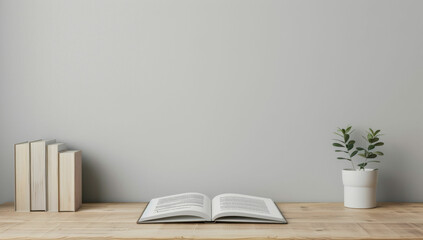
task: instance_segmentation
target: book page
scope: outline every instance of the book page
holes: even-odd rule
[[[172,218],[184,216],[191,221],[196,220],[200,220],[209,221],[211,218],[211,202],[209,198],[205,195],[200,193],[184,193],[180,194],[174,195],[158,198],[151,200],[141,217],[139,221],[163,220],[164,221],[168,218],[172,217]]]
[[[231,217],[235,221],[236,218],[238,222],[239,220],[249,218],[259,220],[259,219],[273,221],[284,222],[285,220],[279,210],[275,204],[271,199],[238,194],[222,194],[213,198],[212,205],[212,220],[216,220],[220,218],[226,218]]]

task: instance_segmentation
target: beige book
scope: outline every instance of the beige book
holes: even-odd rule
[[[30,212],[30,146],[29,142],[24,142],[22,143],[15,144],[14,149],[15,171],[15,211],[22,212]]]
[[[31,168],[31,211],[47,211],[47,145],[55,143],[55,140],[38,140],[30,143]]]
[[[75,150],[71,151],[66,151],[59,153],[59,211],[77,211],[82,204],[82,155],[80,150]]]
[[[48,151],[47,158],[48,158],[47,163],[47,170],[48,168],[47,175],[47,210],[50,212],[58,212],[59,207],[59,152],[66,150],[66,147],[64,143],[55,143],[47,146]]]

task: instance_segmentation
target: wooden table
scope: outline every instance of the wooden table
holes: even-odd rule
[[[382,203],[377,209],[352,209],[344,208],[342,203],[279,203],[278,205],[290,224],[237,224],[217,223],[165,224],[135,224],[146,203],[87,203],[77,212],[48,213],[42,212],[20,213],[14,212],[12,203],[0,204],[0,239],[13,239],[22,238],[27,239],[56,238],[78,239],[114,239],[118,238],[171,239],[177,238],[192,239],[257,239],[261,238],[294,239],[314,239],[318,238],[333,239],[423,239],[423,203]]]

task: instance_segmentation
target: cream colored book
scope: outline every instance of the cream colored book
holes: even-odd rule
[[[82,154],[80,150],[73,150],[71,151],[66,151],[59,153],[59,211],[77,211],[81,207],[82,203]]]
[[[14,149],[15,171],[15,211],[22,212],[30,212],[30,146],[29,142],[24,142],[22,143],[15,144]]]
[[[47,211],[47,145],[55,143],[55,140],[38,140],[30,143],[31,169],[31,211]]]
[[[48,155],[47,167],[48,171],[47,172],[47,211],[52,212],[58,212],[59,206],[59,153],[67,149],[64,143],[55,143],[47,146],[48,152],[47,157]]]
[[[222,194],[215,196],[212,200],[202,193],[185,193],[152,199],[148,204],[137,223],[159,223],[182,222],[232,222],[255,223],[288,223],[272,199],[253,196],[231,193]]]

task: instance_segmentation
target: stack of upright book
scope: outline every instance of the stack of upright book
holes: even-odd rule
[[[38,140],[36,141],[26,142],[15,144],[14,148],[15,174],[15,211],[23,212],[36,211],[47,211],[51,212],[66,211],[77,211],[82,203],[82,158],[80,150],[66,150],[65,143],[57,143],[56,140]]]

